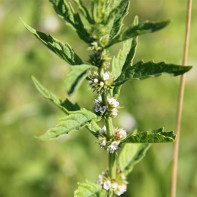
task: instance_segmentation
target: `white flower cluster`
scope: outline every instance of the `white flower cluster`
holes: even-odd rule
[[[102,79],[99,79],[98,73],[95,70],[92,75],[89,78],[91,88],[92,86],[93,91],[96,91],[98,93],[103,93],[105,91],[109,90],[111,88],[112,80],[110,77],[109,73],[107,72],[103,73],[102,75]]]
[[[102,99],[100,95],[99,96],[96,100],[95,98],[94,104],[94,108],[95,112],[101,114],[99,115],[104,115],[104,113],[107,113],[105,114],[113,117],[115,117],[119,114],[118,113],[117,107],[119,106],[119,102],[116,99],[112,98],[108,98],[107,101],[107,105],[105,105],[102,101]]]
[[[97,180],[97,184],[103,185],[102,186],[105,190],[109,190],[114,192],[115,194],[119,196],[123,194],[123,193],[127,191],[127,183],[125,175],[119,170],[117,170],[117,178],[114,180],[113,178],[112,180],[110,179],[108,171],[106,172],[101,172],[103,173],[99,175]]]
[[[125,139],[127,135],[126,131],[122,128],[118,129],[115,129],[115,135],[109,140],[107,140],[107,133],[105,125],[99,132],[99,134],[98,138],[100,146],[104,148],[110,153],[114,153],[114,151],[118,150],[119,144],[121,140]]]
[[[102,102],[102,98],[100,94],[96,100],[95,98],[94,105],[94,109],[96,113],[100,113],[100,115],[103,115],[106,111],[106,105]]]

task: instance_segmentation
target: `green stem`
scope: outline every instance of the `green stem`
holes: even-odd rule
[[[110,152],[109,154],[109,174],[112,179],[116,179],[116,157],[115,153],[111,154]],[[105,121],[106,125],[107,134],[108,138],[112,137],[114,135],[114,131],[112,119],[111,117],[107,117]]]

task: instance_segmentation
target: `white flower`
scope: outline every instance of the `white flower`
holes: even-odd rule
[[[94,103],[94,108],[95,112],[99,112],[100,111],[100,107],[101,107],[97,100],[95,100]]]
[[[95,112],[99,113],[97,112],[99,112],[103,114],[103,112],[104,114],[106,110],[106,106],[101,103],[102,102],[102,98],[99,94],[99,96],[96,100],[95,98],[94,104],[94,108]]]
[[[97,184],[98,184],[102,185],[103,183],[103,176],[101,175],[99,175],[97,181],[96,180]]]
[[[114,141],[111,143],[112,144],[107,147],[107,151],[110,153],[114,153],[114,151],[118,149],[119,142],[115,141]]]
[[[115,108],[119,106],[119,102],[117,102],[117,100],[113,98],[108,98],[108,101],[109,105],[110,105]]]
[[[96,78],[93,79],[94,83],[96,83],[97,84],[99,80]]]
[[[101,106],[100,109],[100,111],[102,114],[105,113],[106,109],[106,106]]]
[[[127,187],[125,183],[124,185],[119,185],[115,192],[118,196],[122,195],[123,193],[127,191]]]
[[[122,172],[121,175],[122,180],[126,180],[126,177]],[[127,181],[123,181],[126,183],[127,183]]]
[[[103,183],[103,187],[105,190],[109,190],[111,187],[111,182],[108,180]]]
[[[109,75],[108,72],[105,72],[103,75],[103,80],[105,81],[109,79]]]
[[[106,138],[104,137],[99,136],[99,138],[98,139],[101,146],[106,146],[107,142]]]
[[[102,98],[100,94],[97,99],[98,102],[102,102]]]
[[[115,189],[118,188],[118,184],[115,182],[111,184],[111,188]]]
[[[120,138],[126,138],[127,135],[126,130],[125,130],[122,128],[118,130],[118,131]]]
[[[104,85],[104,82],[102,80],[100,83],[100,84],[101,89]]]
[[[118,110],[115,108],[114,107],[111,111],[112,116],[114,116],[114,117],[118,115]]]
[[[101,134],[106,134],[106,126],[105,126],[99,131],[99,134],[103,135]]]

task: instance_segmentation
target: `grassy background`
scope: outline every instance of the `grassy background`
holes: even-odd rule
[[[33,137],[41,134],[56,123],[58,118],[64,114],[41,97],[36,91],[31,80],[31,75],[36,76],[43,84],[62,98],[66,98],[64,80],[69,69],[68,65],[51,53],[24,28],[19,18],[20,16],[30,25],[40,30],[44,31],[65,42],[69,42],[76,52],[87,60],[87,47],[63,21],[56,16],[50,3],[44,0],[1,0],[0,7],[0,116],[0,197],[71,197],[78,181],[83,181],[87,179],[94,181],[98,174],[105,169],[107,162],[107,156],[105,152],[100,150],[93,137],[85,130],[72,133],[58,141],[50,142],[40,142]],[[159,78],[129,82],[123,87],[120,99],[120,103],[123,108],[120,111],[120,117],[115,119],[117,125],[137,126],[140,130],[158,128],[164,126],[168,130],[175,129],[176,113],[178,94],[179,78],[173,78],[165,75]],[[163,61],[181,64],[183,53],[186,13],[186,1],[154,0],[139,0],[131,2],[130,14],[126,18],[125,24],[131,23],[135,14],[139,16],[140,21],[149,20],[156,21],[170,19],[172,23],[162,31],[140,37],[135,62],[142,59],[147,60]],[[180,146],[178,181],[178,197],[195,197],[197,193],[197,145],[196,141],[197,135],[197,110],[197,90],[196,47],[197,39],[196,35],[197,25],[196,21],[197,15],[197,6],[194,1],[191,29],[191,33],[188,64],[194,66],[193,70],[187,74]],[[128,193],[122,196],[129,197],[143,197],[147,196],[156,197],[168,197],[170,184],[173,144],[158,144],[152,146],[145,159],[136,167],[129,177]],[[91,110],[91,104],[95,97],[87,87],[87,83],[83,83],[79,91],[70,98]],[[112,48],[112,53],[116,54],[120,44]]]

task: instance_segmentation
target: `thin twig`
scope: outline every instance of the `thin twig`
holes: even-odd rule
[[[180,88],[179,98],[177,115],[176,130],[177,137],[174,145],[173,164],[172,168],[171,183],[171,197],[176,197],[176,192],[177,174],[178,156],[179,148],[180,130],[181,119],[182,113],[183,99],[184,95],[185,79],[185,75],[184,73],[181,77]],[[187,63],[187,61],[189,42],[190,25],[191,21],[192,4],[192,0],[188,0],[187,19],[186,31],[185,40],[184,52],[183,63],[184,67]]]

